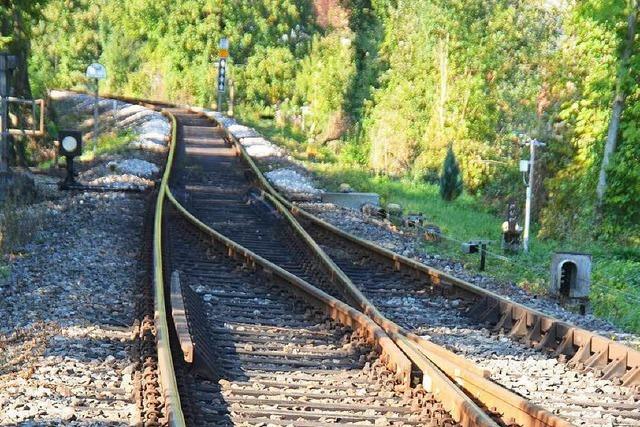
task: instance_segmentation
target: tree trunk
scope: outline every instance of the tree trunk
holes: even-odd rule
[[[30,51],[30,41],[25,29],[22,15],[17,8],[14,11],[14,33],[16,37],[13,44],[17,58],[17,66],[14,75],[14,90],[13,92],[15,96],[30,99],[32,97],[28,71],[28,59]]]
[[[447,33],[445,38],[441,39],[439,45],[439,57],[440,79],[440,94],[438,107],[439,129],[440,137],[442,143],[446,142],[445,137],[446,111],[446,105],[448,94],[448,42],[449,37]]]
[[[607,137],[596,190],[597,196],[597,208],[600,216],[602,210],[602,206],[607,187],[607,170],[610,160],[616,149],[621,117],[624,108],[625,96],[623,85],[623,81],[628,71],[629,61],[633,48],[633,44],[636,32],[638,8],[640,5],[637,0],[633,0],[633,9],[628,18],[628,29],[625,46],[622,55],[618,74],[616,80],[616,91],[611,114]]]

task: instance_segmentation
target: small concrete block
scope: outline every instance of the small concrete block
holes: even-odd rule
[[[551,265],[551,279],[550,290],[553,295],[561,295],[570,298],[588,298],[590,290],[591,270],[591,254],[567,252],[559,252],[554,254]],[[569,289],[563,289],[562,286],[563,270],[564,270]]]
[[[353,192],[349,193],[331,192],[327,192],[321,194],[321,201],[325,203],[329,203],[356,210],[360,210],[363,204],[371,204],[379,207],[380,197],[378,193],[363,193]]]

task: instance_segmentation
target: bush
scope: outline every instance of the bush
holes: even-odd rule
[[[255,54],[249,58],[240,83],[245,99],[248,103],[263,106],[273,106],[293,96],[296,67],[296,62],[294,56],[287,47],[262,47],[257,49]]]
[[[462,194],[463,184],[459,166],[454,154],[452,146],[450,144],[443,165],[442,174],[440,178],[440,194],[443,200],[448,201],[454,200]]]

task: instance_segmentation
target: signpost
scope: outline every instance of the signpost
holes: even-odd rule
[[[98,134],[98,109],[99,81],[106,78],[106,68],[101,64],[96,62],[89,65],[86,71],[87,78],[95,80],[95,87],[94,110],[94,118],[93,143],[93,149],[95,152],[97,140]]]
[[[229,54],[229,40],[226,38],[221,38],[219,44],[219,54],[218,73],[217,92],[218,90],[217,105],[217,111],[222,112],[223,95],[224,95],[226,83],[226,67],[227,61]]]

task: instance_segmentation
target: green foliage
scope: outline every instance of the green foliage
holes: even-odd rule
[[[599,262],[594,269],[591,299],[595,314],[613,321],[633,331],[640,331],[640,317],[637,310],[640,299],[640,270],[636,255],[635,260],[610,259],[605,262]]]
[[[239,83],[243,90],[245,102],[261,106],[274,106],[293,97],[295,88],[296,62],[294,57],[288,47],[261,47],[256,49],[255,54],[250,57],[244,69]]]
[[[542,212],[542,235],[546,237],[565,238],[591,235],[596,216],[595,206],[595,187],[608,126],[615,87],[617,53],[624,29],[625,12],[624,7],[603,8],[599,1],[588,1],[579,3],[568,11],[564,24],[566,36],[550,68],[552,74],[549,79],[554,85],[550,89],[555,101],[549,119],[554,123],[550,143],[547,148],[548,155],[546,187],[548,191],[549,202]]]
[[[300,102],[308,106],[310,111],[306,118],[310,135],[323,140],[334,139],[344,133],[345,129],[331,129],[327,128],[330,123],[336,123],[339,127],[344,115],[345,97],[355,75],[353,36],[349,29],[332,32],[324,36],[317,35],[312,38],[309,54],[302,60],[301,68],[296,81],[296,91]]]
[[[442,173],[440,177],[439,188],[439,192],[442,199],[446,201],[450,201],[454,200],[460,196],[462,192],[463,186],[462,178],[460,174],[460,168],[456,159],[452,146],[448,147],[447,153],[442,168]]]
[[[84,71],[90,62],[98,60],[107,66],[108,78],[104,85],[109,92],[147,97],[208,104],[214,101],[217,73],[218,40],[225,35],[230,39],[231,59],[231,72],[233,63],[244,65],[258,51],[271,47],[286,47],[301,56],[304,52],[308,36],[304,31],[311,31],[314,26],[309,1],[277,0],[261,0],[249,3],[225,2],[218,0],[190,0],[177,2],[166,0],[135,0],[127,2],[112,0],[51,0],[42,10],[43,17],[37,25],[32,43],[34,52],[31,63],[34,82],[40,93],[50,87],[84,87]],[[285,61],[291,58],[280,56]]]
[[[129,145],[135,138],[135,134],[128,131],[121,131],[117,133],[104,133],[99,136],[94,149],[93,142],[89,142],[80,159],[82,161],[90,160],[97,156],[108,154],[115,154],[125,152]]]
[[[640,57],[637,41],[627,68],[620,61],[631,2],[596,0],[557,2],[534,0],[426,0],[404,1],[376,0],[329,0],[321,3],[330,9],[323,17],[313,12],[320,2],[309,0],[256,0],[251,2],[143,0],[45,0],[13,2],[0,9],[0,22],[8,23],[16,7],[25,23],[20,32],[5,24],[0,37],[0,48],[22,49],[31,45],[30,71],[32,87],[38,96],[51,87],[85,88],[85,66],[98,59],[108,67],[108,79],[100,85],[106,92],[210,105],[216,100],[217,44],[222,35],[230,38],[231,48],[228,76],[236,82],[238,111],[253,120],[261,110],[277,113],[278,127],[262,119],[254,119],[268,134],[300,154],[299,158],[336,159],[340,166],[356,168],[361,181],[394,197],[435,198],[440,203],[435,185],[415,190],[426,181],[435,183],[452,140],[466,194],[446,206],[466,209],[472,197],[486,210],[502,213],[508,199],[522,202],[523,191],[516,163],[524,154],[515,135],[523,133],[548,143],[540,152],[534,218],[540,237],[595,245],[593,237],[614,239],[627,245],[640,244],[640,103]],[[611,162],[601,221],[596,228],[595,187],[610,117],[617,75],[623,76],[622,87],[626,97],[617,150]],[[621,307],[602,287],[600,306]],[[521,272],[528,284],[539,284],[541,275]],[[540,266],[544,257],[540,252],[529,263]],[[616,276],[621,278],[630,273],[626,264]],[[464,219],[465,233],[475,230]],[[626,320],[625,308],[614,316]],[[461,238],[479,237],[460,233]]]

